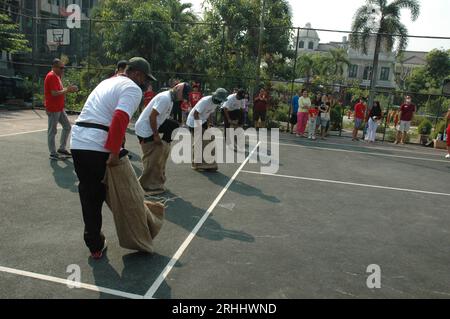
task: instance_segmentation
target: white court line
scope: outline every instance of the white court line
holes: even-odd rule
[[[358,147],[371,150],[383,150],[395,152],[399,152],[417,154],[435,156],[440,156],[445,155],[445,150],[435,149],[436,153],[426,152],[422,152],[413,150],[397,148],[393,147],[388,147],[372,146],[369,144],[354,144],[340,143],[336,143],[320,140],[322,141],[318,141],[319,145],[334,145],[339,146]],[[280,140],[292,142],[298,141],[296,139],[284,138],[280,138]],[[309,145],[313,145],[318,143],[316,142],[310,142],[309,140],[303,139],[303,142],[309,142],[308,146]]]
[[[354,153],[368,155],[387,157],[398,158],[415,160],[435,162],[450,163],[448,160],[441,160],[425,158],[408,156],[398,155],[387,154],[371,152],[360,151],[329,148],[316,146],[302,145],[286,143],[278,143],[279,145],[295,147],[304,148],[311,148],[315,149],[333,151],[337,152]]]
[[[383,189],[399,191],[405,192],[425,194],[433,195],[446,196],[450,196],[448,193],[443,193],[427,191],[410,189],[391,187],[375,185],[356,183],[333,180],[322,179],[303,177],[286,175],[278,174],[265,173],[253,171],[242,170],[242,173],[261,175],[276,177],[295,179],[300,180],[304,180],[317,182],[337,184],[356,186],[371,188]]]
[[[15,133],[0,135],[0,137],[5,137],[19,135],[33,133],[47,131],[47,129],[42,129],[40,130],[29,131],[23,132]]]
[[[153,296],[156,292],[165,279],[181,256],[202,226],[228,189],[242,169],[246,164],[252,155],[257,149],[261,142],[259,142],[240,166],[213,202],[200,220],[182,244],[166,266],[144,296],[144,298],[153,298]]]
[[[56,283],[67,285],[75,285],[75,284],[81,288],[97,292],[99,292],[131,299],[143,299],[143,296],[112,289],[102,287],[94,285],[82,283],[74,283],[74,281],[69,280],[60,278],[31,272],[0,266],[0,272],[2,272],[33,278],[51,282]],[[76,287],[71,289],[77,289]]]

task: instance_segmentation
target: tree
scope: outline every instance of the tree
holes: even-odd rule
[[[426,70],[431,77],[435,78],[438,82],[442,82],[444,79],[450,75],[450,50],[441,50],[435,49],[427,54],[426,59],[427,63],[426,66]]]
[[[345,49],[341,48],[335,48],[337,49],[332,49],[329,51],[331,64],[334,65],[334,70],[333,68],[332,74],[336,76],[342,76],[342,75],[344,71],[344,66],[350,66],[350,62],[348,58],[348,55]]]
[[[0,13],[0,49],[10,53],[29,52],[31,51],[28,40],[24,37],[26,36],[19,32],[19,25],[13,22],[8,15]]]
[[[367,55],[369,43],[373,38],[372,34],[376,34],[373,64],[373,70],[371,80],[369,99],[369,106],[373,105],[378,72],[379,57],[380,51],[383,45],[387,51],[391,51],[396,41],[398,51],[404,50],[408,42],[408,31],[404,24],[401,23],[401,10],[406,9],[410,10],[412,22],[418,19],[420,12],[420,5],[418,0],[395,0],[390,3],[386,0],[367,0],[367,3],[359,8],[356,13],[352,25],[351,46],[356,49],[362,49],[363,53]]]
[[[298,59],[298,65],[297,63],[299,73],[306,78],[306,85],[310,84],[312,76],[313,76],[316,69],[316,64],[314,60],[314,55],[312,54],[306,53],[308,54],[302,54]]]

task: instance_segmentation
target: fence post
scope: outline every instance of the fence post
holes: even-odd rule
[[[296,45],[294,62],[292,74],[291,90],[290,99],[289,104],[288,102],[289,108],[289,112],[288,117],[287,128],[288,132],[290,129],[290,125],[294,126],[294,125],[290,123],[290,119],[293,105],[292,105],[295,81],[296,73],[297,62],[298,54],[298,48],[299,36],[300,28],[297,28],[297,34]]]

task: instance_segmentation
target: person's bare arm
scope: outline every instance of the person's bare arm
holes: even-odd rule
[[[159,135],[157,123],[157,117],[159,114],[157,110],[153,109],[150,116],[150,126],[153,133],[153,140],[157,143],[161,143],[161,139]]]
[[[53,96],[57,96],[64,95],[68,93],[73,93],[78,91],[78,87],[74,85],[71,85],[66,88],[62,88],[64,89],[58,91],[56,90],[51,90],[51,95]]]

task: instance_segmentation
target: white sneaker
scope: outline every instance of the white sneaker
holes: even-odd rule
[[[314,136],[313,135],[312,140],[316,140],[316,137]]]
[[[450,153],[445,156],[446,159],[450,159]]]

